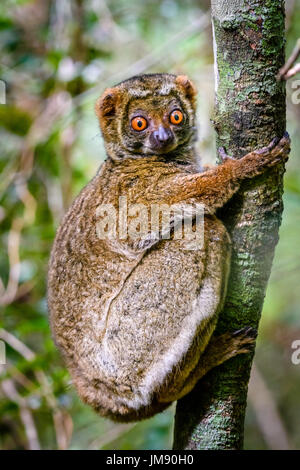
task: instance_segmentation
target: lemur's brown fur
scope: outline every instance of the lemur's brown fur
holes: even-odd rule
[[[91,182],[83,189],[64,218],[56,237],[51,256],[48,284],[48,298],[52,329],[56,342],[62,353],[80,397],[102,415],[118,421],[139,420],[153,415],[190,391],[198,380],[210,369],[237,354],[247,352],[253,343],[253,332],[249,330],[216,338],[212,336],[225,295],[230,259],[230,239],[224,226],[214,213],[224,205],[239,188],[243,178],[252,178],[287,158],[289,150],[289,140],[287,135],[259,151],[255,151],[236,161],[225,156],[222,165],[201,174],[193,146],[195,131],[195,88],[187,77],[164,74],[136,76],[105,91],[95,105],[107,151],[107,159]],[[205,209],[203,246],[188,250],[185,239],[162,239],[160,235],[155,239],[133,241],[129,239],[99,239],[96,228],[99,216],[97,210],[100,205],[110,203],[118,210],[119,196],[126,196],[128,205],[141,202],[148,208],[154,203],[177,204],[187,209],[195,202],[201,203]],[[132,129],[130,120],[137,115],[146,118],[148,127],[140,132]],[[170,114],[175,108],[183,113],[183,121],[178,126],[170,123]]]

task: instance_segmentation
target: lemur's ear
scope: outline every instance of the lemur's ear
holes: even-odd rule
[[[181,87],[184,92],[186,97],[191,101],[192,105],[195,105],[196,98],[197,92],[196,88],[186,75],[180,75],[176,77],[175,83],[179,86]]]
[[[111,119],[115,116],[116,112],[117,106],[120,100],[120,95],[119,90],[116,86],[115,88],[107,88],[104,92],[96,102],[95,108],[96,112],[101,124],[104,125]]]

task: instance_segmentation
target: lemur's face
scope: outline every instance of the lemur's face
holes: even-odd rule
[[[194,122],[195,108],[195,89],[186,76],[177,76],[166,74],[157,74],[155,75],[145,75],[127,80],[116,87],[106,90],[96,105],[96,110],[99,117],[103,135],[109,153],[114,153],[114,158],[135,157],[147,155],[171,154],[178,149],[189,143],[195,131]]]
[[[132,100],[129,104],[127,113],[125,115],[122,122],[122,139],[128,150],[135,153],[146,154],[164,154],[172,151],[180,145],[190,138],[192,124],[190,121],[190,117],[184,103],[177,97],[173,95],[165,96],[149,96],[148,98]]]

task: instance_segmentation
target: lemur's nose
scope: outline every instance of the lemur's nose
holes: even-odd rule
[[[153,137],[157,144],[160,145],[165,145],[170,143],[173,139],[173,134],[171,130],[166,128],[161,125],[159,125],[158,129],[153,132]]]

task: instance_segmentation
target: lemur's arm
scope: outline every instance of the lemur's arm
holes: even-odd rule
[[[290,139],[286,132],[280,141],[276,138],[268,146],[250,153],[238,160],[228,157],[225,153],[224,148],[219,150],[223,163],[216,167],[203,173],[179,175],[175,175],[169,178],[165,184],[165,193],[164,202],[171,204],[195,198],[201,203],[205,205],[211,213],[225,204],[239,188],[242,181],[247,178],[252,178],[264,172],[265,169],[276,165],[287,160],[290,149]],[[169,186],[166,192],[166,183]]]

